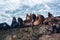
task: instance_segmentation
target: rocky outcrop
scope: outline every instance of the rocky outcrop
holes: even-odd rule
[[[59,40],[60,35],[59,37],[60,34],[53,34],[51,32],[51,26],[47,25],[38,25],[40,26],[36,26],[24,28],[18,28],[7,30],[0,30],[0,40],[51,40],[49,39],[54,40]],[[56,35],[57,37],[54,36]],[[48,29],[49,29],[49,30],[48,31]]]

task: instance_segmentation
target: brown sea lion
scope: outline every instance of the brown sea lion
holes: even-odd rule
[[[28,26],[32,25],[32,19],[31,15],[28,15],[27,13],[26,18],[23,23],[25,25],[23,26]]]
[[[32,15],[30,12],[30,15],[32,19],[32,21],[35,21],[36,17],[37,16],[33,13]]]
[[[26,16],[26,20],[31,20],[31,16],[27,14]]]
[[[33,24],[35,26],[42,24],[44,20],[44,16],[42,15],[38,15]]]
[[[54,17],[49,11],[48,13],[48,17],[46,17],[43,23],[47,25],[52,25],[52,20]]]

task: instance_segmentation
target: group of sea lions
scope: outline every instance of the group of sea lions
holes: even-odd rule
[[[35,15],[34,13],[26,14],[26,19],[24,20],[21,18],[19,16],[17,21],[15,17],[13,17],[12,22],[10,27],[7,23],[1,23],[0,25],[0,29],[4,29],[17,28],[21,28],[28,27],[37,26],[41,24],[47,25],[54,26],[60,26],[60,16],[58,16],[54,17],[49,11],[48,13],[48,17],[45,18],[43,15],[39,14],[40,15]],[[55,27],[53,27],[53,31],[54,30],[57,28]],[[60,27],[58,27],[59,29]],[[8,26],[7,27],[7,25],[8,25]]]

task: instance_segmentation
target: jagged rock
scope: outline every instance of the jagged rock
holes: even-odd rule
[[[56,34],[53,35],[53,34],[51,34],[51,30],[53,30],[51,29],[52,27],[50,25],[39,25],[40,26],[26,27],[26,28],[14,28],[14,29],[7,30],[5,31],[5,30],[3,30],[0,32],[0,40],[55,40],[56,39],[56,40],[59,40],[59,38],[55,38],[56,35],[57,37],[60,37],[60,36],[57,35]],[[59,34],[60,35],[60,34]],[[55,36],[54,36],[55,35]]]
[[[39,29],[39,33],[42,34],[50,34],[52,30],[52,27],[48,25],[42,25]]]

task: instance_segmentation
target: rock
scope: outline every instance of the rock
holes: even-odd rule
[[[51,32],[50,30],[53,30],[51,29],[51,26],[48,25],[43,25],[39,28],[39,32],[40,34],[50,34]],[[49,29],[50,29],[50,30]]]
[[[60,36],[60,34],[51,34],[51,31],[50,31],[52,27],[49,25],[40,25],[38,26],[29,27],[27,28],[28,27],[24,28],[16,28],[4,31],[3,29],[0,33],[0,40],[59,40]]]

